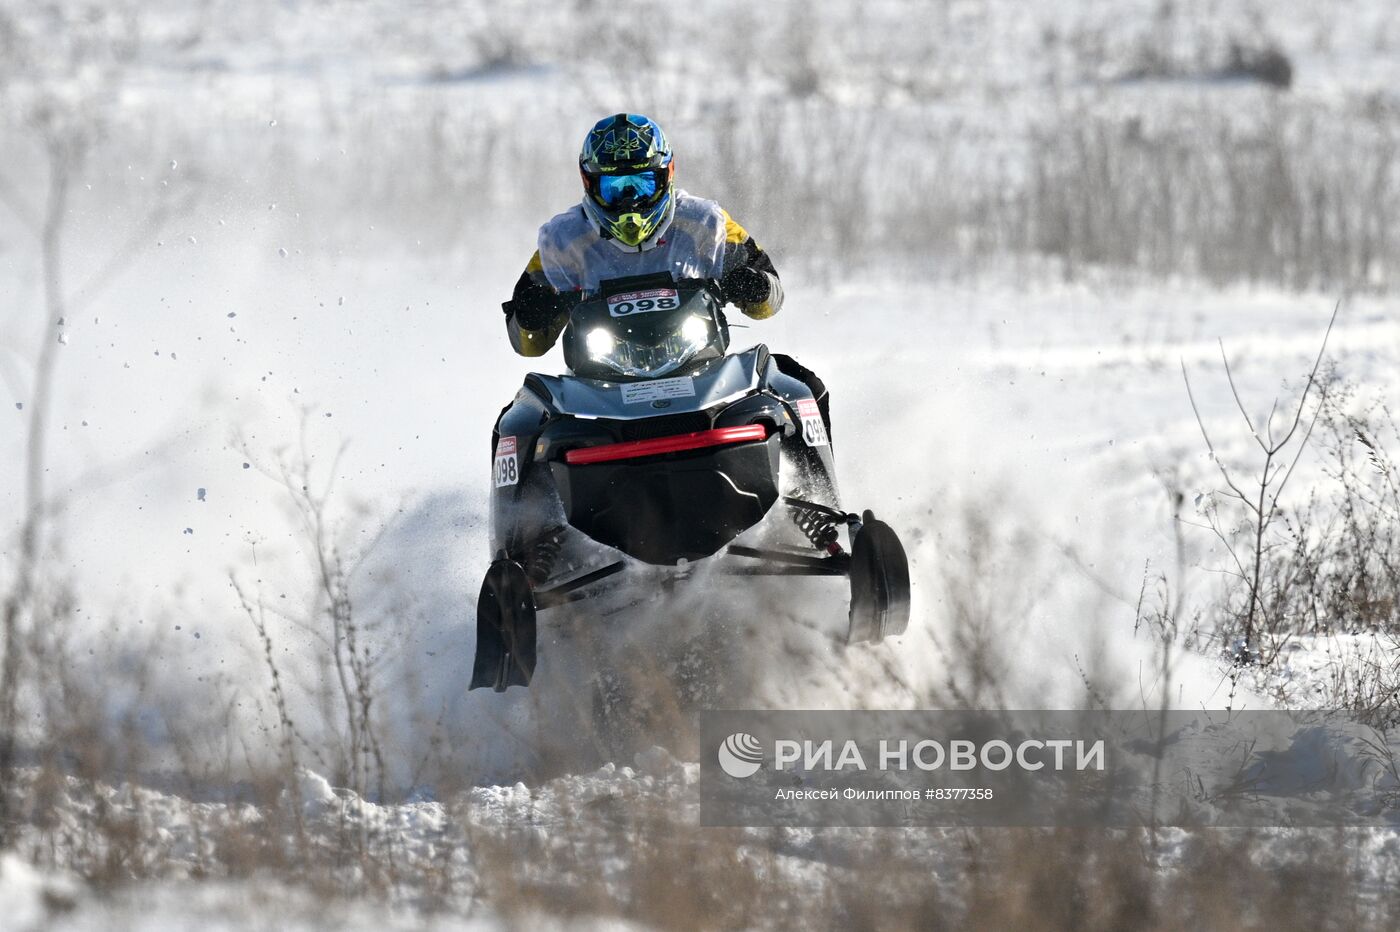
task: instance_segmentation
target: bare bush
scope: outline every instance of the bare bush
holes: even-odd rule
[[[1305,635],[1321,638],[1327,661],[1321,696],[1299,696],[1277,683],[1280,704],[1300,702],[1350,710],[1387,724],[1400,718],[1400,488],[1392,446],[1400,445],[1400,428],[1385,401],[1359,401],[1361,390],[1322,368],[1326,337],[1283,430],[1272,425],[1280,405],[1276,399],[1265,422],[1256,425],[1236,390],[1223,345],[1221,349],[1227,381],[1248,435],[1258,450],[1257,464],[1246,472],[1224,461],[1198,412],[1188,376],[1187,390],[1210,457],[1226,485],[1222,490],[1203,494],[1197,502],[1204,528],[1223,546],[1228,562],[1218,570],[1227,582],[1205,611],[1234,668],[1232,682],[1241,666],[1274,664],[1293,637]],[[1310,447],[1322,454],[1321,472],[1302,495],[1284,503],[1284,492],[1299,460]]]
[[[1344,631],[1378,631],[1400,636],[1400,468],[1395,458],[1400,447],[1400,427],[1386,402],[1373,398],[1357,409],[1357,387],[1335,381],[1323,397],[1322,413],[1324,470],[1338,489],[1336,500],[1338,525],[1331,535],[1331,555],[1316,584],[1319,602],[1318,615]]]
[[[46,581],[40,563],[46,551],[47,522],[58,506],[48,495],[48,442],[61,347],[67,343],[66,322],[128,266],[138,243],[189,204],[186,192],[160,194],[132,240],[112,246],[95,274],[85,282],[76,279],[69,267],[66,239],[71,221],[71,193],[82,167],[107,136],[123,77],[139,46],[140,21],[133,9],[92,6],[82,10],[52,10],[63,26],[56,31],[0,13],[0,42],[7,53],[0,86],[18,96],[19,122],[44,170],[44,181],[36,202],[0,170],[0,199],[31,239],[41,268],[42,306],[32,310],[40,337],[27,390],[23,509],[17,529],[14,564],[0,607],[0,773],[13,767],[21,723],[20,708],[25,687],[55,673],[57,668],[24,669],[43,620],[63,608],[41,601]],[[8,824],[9,794],[0,789],[0,844]]]
[[[1259,450],[1259,464],[1246,481],[1222,459],[1201,417],[1184,362],[1182,372],[1190,402],[1211,459],[1218,468],[1225,486],[1203,509],[1208,528],[1223,544],[1232,563],[1224,572],[1242,585],[1245,597],[1243,606],[1222,605],[1231,633],[1229,652],[1233,664],[1269,663],[1281,647],[1278,639],[1297,629],[1294,619],[1305,572],[1315,560],[1303,529],[1286,520],[1280,502],[1315,427],[1322,406],[1315,403],[1309,417],[1308,402],[1315,389],[1331,330],[1341,306],[1337,303],[1317,357],[1290,418],[1286,410],[1276,434],[1275,421],[1280,402],[1276,398],[1265,420],[1257,427],[1236,387],[1223,342],[1221,356],[1230,390],[1249,436]],[[1230,504],[1223,520],[1216,498],[1218,494]],[[1287,528],[1282,540],[1273,531],[1281,521]]]
[[[309,617],[299,621],[300,628],[311,633],[323,648],[320,707],[326,720],[322,724],[328,753],[333,755],[332,779],[363,797],[385,798],[386,765],[375,717],[376,686],[375,679],[376,659],[371,645],[365,638],[365,622],[357,617],[351,595],[351,579],[360,561],[375,547],[373,539],[354,561],[346,561],[328,510],[337,476],[338,452],[319,481],[305,435],[310,413],[302,412],[302,442],[293,455],[282,454],[274,468],[258,467],[282,489],[296,516],[314,582]],[[282,730],[283,754],[291,768],[297,768],[290,739],[298,733],[289,713],[278,666],[273,662],[264,606],[260,598],[253,604],[239,591],[244,612],[253,622],[272,675],[274,703]],[[258,457],[244,449],[249,461],[258,462]]]

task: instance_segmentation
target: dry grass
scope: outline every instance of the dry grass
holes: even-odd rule
[[[556,829],[561,836],[592,835],[588,844],[507,845],[482,862],[491,905],[508,916],[526,917],[546,913],[569,916],[614,915],[664,929],[821,928],[892,930],[922,928],[1071,930],[1302,929],[1389,928],[1397,916],[1394,894],[1363,881],[1351,836],[1341,832],[1292,832],[1284,843],[1292,855],[1282,864],[1267,835],[1207,829],[1179,837],[1170,854],[1154,854],[1146,832],[1095,830],[898,830],[851,846],[848,860],[800,863],[774,852],[784,846],[781,831],[696,830],[666,818],[615,825],[601,836],[566,825]]]
[[[277,878],[338,902],[363,898],[401,904],[428,916],[486,908],[526,927],[545,915],[567,920],[616,916],[659,928],[1040,929],[1310,929],[1387,927],[1400,906],[1381,881],[1388,862],[1356,855],[1357,832],[1293,831],[1284,842],[1268,832],[1060,830],[859,830],[703,829],[686,816],[676,773],[657,772],[657,792],[638,792],[636,784],[567,803],[568,791],[542,783],[534,792],[553,796],[558,806],[503,822],[456,792],[443,794],[442,821],[425,844],[408,843],[354,793],[307,808],[294,762],[305,747],[280,692],[282,679],[268,645],[267,713],[277,754],[236,778],[190,748],[173,794],[143,791],[143,763],[154,750],[140,730],[104,724],[93,688],[65,671],[77,668],[54,624],[52,642],[36,646],[24,665],[54,690],[42,719],[49,730],[30,735],[36,763],[10,782],[20,849],[31,860],[75,870],[99,891],[150,878]],[[986,515],[967,517],[966,552],[957,558],[985,571],[948,575],[952,637],[945,697],[955,703],[989,700],[1005,687],[1005,618],[1021,616],[997,580],[1023,572],[1037,549]],[[625,669],[625,725],[582,715],[600,748],[616,750],[666,727],[680,727],[697,700],[666,674],[665,660],[642,652]],[[249,618],[266,635],[255,600],[248,600]],[[178,811],[186,827],[169,834],[170,811]],[[1168,650],[1169,617],[1156,619]]]

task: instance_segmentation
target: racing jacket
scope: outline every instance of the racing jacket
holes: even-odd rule
[[[677,189],[674,218],[653,247],[642,251],[624,251],[604,240],[578,205],[552,218],[539,231],[537,249],[514,288],[513,298],[506,306],[510,344],[520,356],[541,356],[553,346],[568,321],[568,306],[559,295],[572,292],[593,293],[605,279],[669,272],[677,279],[720,278],[742,266],[763,274],[770,286],[767,299],[757,302],[735,302],[744,314],[756,320],[773,316],[782,307],[783,290],[770,258],[741,225],[716,203]],[[521,311],[543,325],[526,328],[518,320]]]

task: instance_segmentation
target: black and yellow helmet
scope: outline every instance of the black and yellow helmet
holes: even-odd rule
[[[674,214],[674,161],[667,137],[655,122],[644,116],[633,114],[617,114],[599,121],[589,132],[584,141],[579,162],[585,190],[583,209],[601,235],[625,249],[644,250],[653,247],[669,225]]]

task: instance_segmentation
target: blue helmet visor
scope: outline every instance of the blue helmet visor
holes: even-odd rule
[[[630,204],[646,205],[655,198],[659,189],[659,181],[657,173],[649,171],[636,174],[614,175],[603,175],[598,178],[597,191],[597,199],[607,207],[618,207]]]

